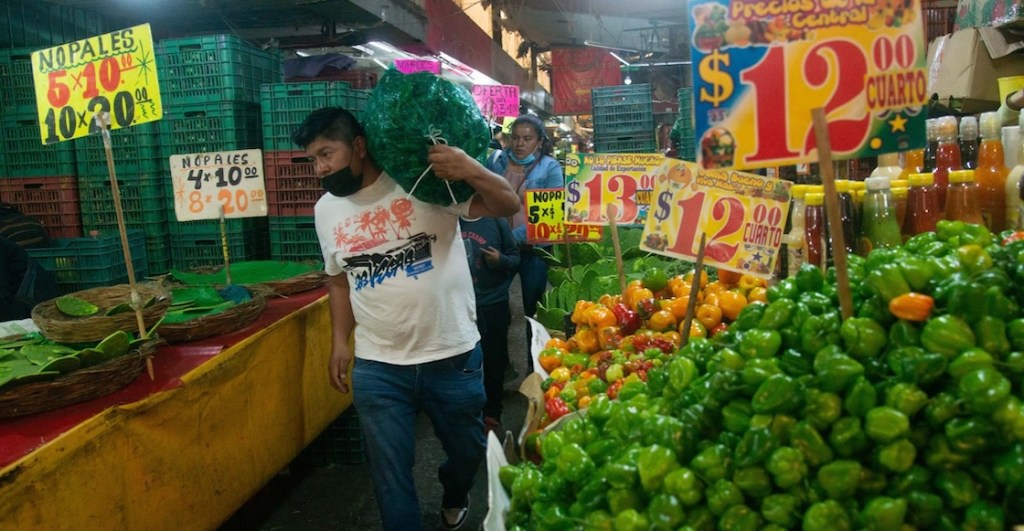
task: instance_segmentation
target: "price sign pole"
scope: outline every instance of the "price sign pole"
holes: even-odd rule
[[[824,109],[817,108],[812,111],[812,115],[819,156],[819,166],[825,191],[826,212],[833,246],[833,259],[836,270],[837,280],[837,288],[840,304],[841,313],[844,320],[853,316],[853,310],[852,297],[849,284],[846,249],[837,192],[836,191],[829,133]]]
[[[695,313],[697,302],[697,297],[692,295],[700,292],[700,284],[704,274],[703,267],[704,256],[706,241],[706,233],[702,233],[696,259],[694,271],[694,276],[691,283],[691,295],[689,299],[684,320],[683,330],[685,330],[685,334],[681,334],[681,346],[687,345],[689,340],[693,317]]]
[[[109,176],[111,184],[111,190],[122,249],[125,261],[130,289],[130,305],[135,313],[140,339],[146,335],[145,324],[143,314],[143,308],[145,304],[137,290],[134,267],[129,243],[127,237],[127,231],[122,207],[114,162],[111,137],[109,127],[109,113],[97,113],[94,119],[101,132],[103,140]],[[147,372],[152,380],[155,376],[151,357],[146,357]]]
[[[615,204],[609,204],[606,210],[609,226],[611,233],[617,268],[621,294],[626,294],[626,283],[621,248],[616,224],[617,208]]]
[[[224,262],[225,280],[228,286],[232,285],[232,282],[230,270],[229,249],[229,244],[226,227],[226,218],[225,218],[223,205],[219,205],[219,217],[223,258]]]

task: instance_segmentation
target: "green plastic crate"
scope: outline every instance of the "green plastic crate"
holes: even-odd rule
[[[595,152],[600,153],[652,153],[656,152],[656,143],[652,132],[645,135],[611,137],[594,139]]]
[[[126,178],[130,179],[159,175],[164,164],[160,150],[158,122],[150,122],[131,127],[111,131],[111,142],[116,174],[119,179]],[[102,139],[98,134],[73,140],[75,149],[77,172],[79,176],[108,176],[106,150]]]
[[[622,135],[629,133],[636,133],[652,131],[654,129],[653,104],[649,101],[647,104],[604,107],[594,107],[593,112],[594,135],[598,136],[611,134]]]
[[[322,261],[323,256],[316,232],[313,216],[296,216],[294,217],[270,217],[269,222],[271,259],[286,261]]]
[[[350,109],[350,93],[353,92],[348,83],[338,82],[317,81],[313,82],[267,84],[262,86],[260,100],[263,131],[263,146],[265,150],[285,151],[297,149],[291,139],[291,134],[308,116],[313,111],[322,107],[335,106]]]
[[[219,265],[223,265],[223,248],[221,235],[219,231],[215,233],[201,234],[172,234],[170,240],[173,267],[180,270],[189,270],[197,267]],[[264,226],[263,230],[244,232],[230,232],[227,235],[230,262],[236,262],[267,259],[268,255],[267,232]]]
[[[260,84],[283,81],[283,64],[279,51],[265,51],[250,45],[236,35],[215,35],[163,40],[158,43],[156,56],[162,99],[165,105],[186,104],[198,104],[230,100],[255,103],[259,101]]]
[[[591,91],[591,99],[593,110],[604,107],[631,106],[635,105],[640,106],[651,103],[653,99],[651,84],[637,84],[602,87],[594,87]]]
[[[218,102],[179,107],[171,111],[166,110],[163,119],[159,122],[161,157],[165,160],[173,155],[262,148],[262,138],[260,126],[260,107],[256,103]]]
[[[50,247],[26,249],[27,253],[43,268],[56,274],[59,289],[65,294],[91,288],[127,283],[128,277],[120,237],[115,231],[79,238],[68,238],[52,240]],[[143,280],[148,274],[145,234],[139,230],[129,230],[127,234],[136,280]]]
[[[150,175],[138,177],[134,179],[118,177],[118,187],[122,211],[126,225],[130,228],[143,228],[146,234],[167,234],[167,202],[165,198],[165,186],[159,176]],[[86,231],[94,230],[116,230],[117,226],[116,212],[114,207],[112,186],[109,177],[79,177],[78,184],[83,224]]]
[[[34,117],[26,119],[10,120],[5,115],[0,121],[3,143],[0,147],[0,176],[7,177],[49,176],[56,175],[76,175],[75,152],[73,142],[62,142],[46,145],[41,143],[40,130],[38,120]]]
[[[357,412],[353,407],[349,407],[303,450],[297,459],[300,463],[316,467],[324,467],[334,465],[341,465],[360,464],[366,461],[366,448]]]
[[[147,262],[150,275],[163,275],[170,271],[172,264],[171,248],[166,236],[162,240],[152,235],[147,235],[146,251],[147,253]]]
[[[37,110],[30,55],[34,48],[16,48],[7,50],[0,50],[0,116],[7,120],[30,119],[36,119]]]

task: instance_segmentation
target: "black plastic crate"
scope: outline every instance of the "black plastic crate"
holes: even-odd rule
[[[364,463],[366,460],[365,443],[357,413],[354,407],[349,407],[303,450],[297,459],[302,463],[314,466],[347,465]]]

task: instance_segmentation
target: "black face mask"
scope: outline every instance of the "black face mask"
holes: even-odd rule
[[[351,195],[360,189],[362,182],[362,175],[353,175],[350,165],[322,178],[322,185],[325,190],[335,196],[339,197],[343,197]]]

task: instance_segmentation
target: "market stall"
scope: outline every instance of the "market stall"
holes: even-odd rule
[[[78,529],[87,521],[91,527],[113,529],[172,529],[217,527],[290,461],[350,404],[350,397],[330,389],[325,369],[330,350],[327,300],[321,289],[270,301],[267,308],[257,321],[239,332],[176,346],[160,347],[154,356],[155,380],[144,375],[124,389],[106,397],[48,413],[0,421],[0,509],[4,528]]]

